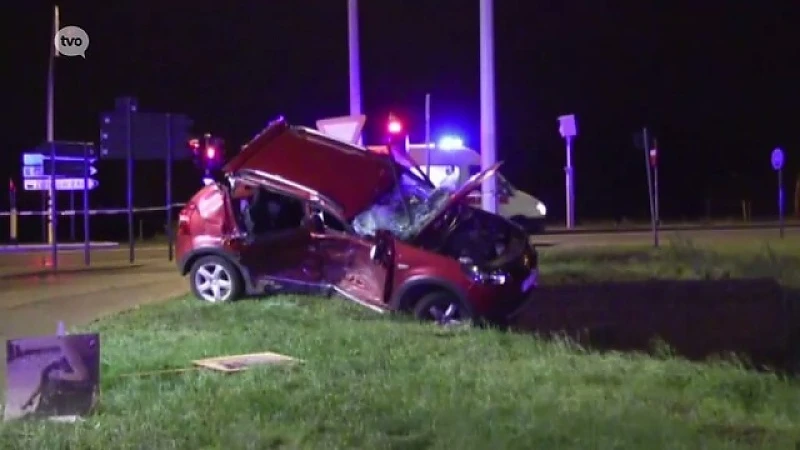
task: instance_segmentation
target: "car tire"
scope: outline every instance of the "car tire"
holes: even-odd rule
[[[210,303],[225,303],[235,301],[241,297],[243,290],[243,284],[241,275],[236,267],[226,258],[216,255],[209,255],[200,258],[193,264],[189,274],[190,287],[193,294],[199,300]]]
[[[416,319],[427,322],[435,322],[441,325],[451,325],[461,323],[470,323],[473,319],[471,312],[456,295],[451,292],[444,290],[436,290],[422,296],[414,305],[413,314]]]

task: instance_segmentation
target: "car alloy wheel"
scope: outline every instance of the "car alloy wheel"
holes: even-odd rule
[[[226,302],[230,300],[234,291],[235,283],[234,276],[227,267],[216,261],[211,261],[201,264],[194,272],[194,277],[193,281],[196,292],[203,300],[213,303]]]
[[[415,306],[414,311],[414,315],[419,319],[425,321],[431,321],[443,326],[456,326],[469,323],[471,321],[471,317],[458,299],[450,293],[441,291],[430,293],[422,297]]]

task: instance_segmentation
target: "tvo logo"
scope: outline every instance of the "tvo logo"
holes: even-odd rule
[[[54,41],[55,48],[58,53],[65,56],[79,56],[86,58],[85,54],[88,48],[90,40],[86,31],[79,27],[75,26],[67,26],[62,28],[55,34]]]

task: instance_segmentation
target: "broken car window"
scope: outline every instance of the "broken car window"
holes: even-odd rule
[[[372,236],[379,229],[385,229],[401,240],[406,240],[412,238],[448,200],[452,191],[451,187],[432,188],[422,180],[407,173],[403,173],[398,186],[378,200],[372,207],[355,217],[353,221],[353,228],[358,234]],[[408,204],[408,211],[406,207],[406,200]]]

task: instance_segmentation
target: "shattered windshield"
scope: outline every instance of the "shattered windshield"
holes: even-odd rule
[[[417,175],[410,171],[404,171],[400,177],[400,182],[396,187],[381,198],[367,210],[355,217],[353,221],[353,228],[360,235],[374,235],[378,229],[385,229],[401,240],[407,240],[415,236],[439,211],[446,204],[452,193],[452,188],[446,186],[438,188],[431,187]]]

